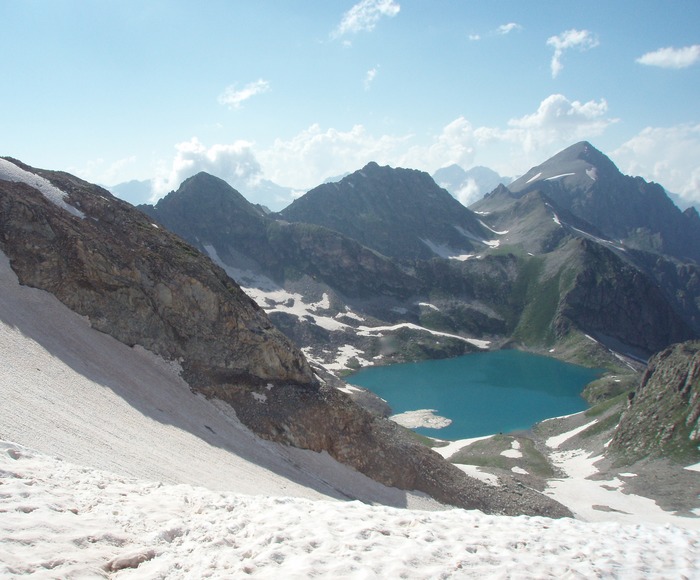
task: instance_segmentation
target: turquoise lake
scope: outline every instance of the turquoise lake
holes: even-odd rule
[[[527,429],[544,419],[578,412],[587,409],[587,403],[580,395],[585,385],[600,376],[603,371],[565,363],[555,359],[514,350],[505,350],[472,354],[453,359],[435,360],[362,369],[345,380],[351,384],[367,388],[389,402],[394,414],[423,409],[435,409],[435,414],[453,420],[449,426],[439,429],[421,427],[414,430],[428,436],[449,439],[458,439]]]

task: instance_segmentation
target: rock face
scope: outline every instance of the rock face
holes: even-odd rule
[[[168,359],[179,359],[185,379],[195,391],[230,402],[240,419],[259,436],[316,451],[324,451],[380,482],[401,488],[422,491],[444,502],[494,513],[567,516],[568,510],[547,497],[508,483],[497,489],[467,477],[428,448],[410,442],[397,426],[360,408],[344,394],[319,382],[302,354],[271,323],[259,307],[211,260],[124,202],[114,199],[107,191],[64,173],[37,170],[15,161],[0,159],[6,171],[0,174],[0,249],[7,255],[21,283],[49,291],[70,308],[88,318],[94,327],[129,345],[138,344]],[[35,184],[40,181],[48,183],[54,198]],[[18,167],[24,179],[15,179]]]
[[[564,294],[560,307],[560,315],[572,321],[584,332],[602,339],[608,337],[646,353],[653,353],[671,344],[691,339],[696,335],[691,326],[677,312],[651,277],[603,247],[585,239],[580,241],[582,262],[574,280],[571,290]]]
[[[609,447],[609,452],[628,462],[651,457],[665,456],[679,461],[696,462],[700,457],[700,426],[698,422],[700,415],[700,342],[694,341],[674,345],[654,356],[651,360],[638,388],[630,400],[628,408],[622,417]]]
[[[188,379],[196,377],[198,385],[212,378],[255,384],[267,381],[282,381],[305,385],[314,384],[313,374],[304,358],[270,322],[260,308],[220,269],[174,235],[153,224],[144,216],[106,192],[66,174],[44,173],[87,217],[80,219],[59,208],[40,193],[24,183],[3,182],[0,203],[0,243],[22,283],[49,291],[74,311],[89,317],[93,326],[129,345],[139,344],[169,359],[183,359],[183,368]]]
[[[403,260],[428,259],[438,256],[470,254],[486,247],[495,234],[480,222],[475,214],[463,206],[446,191],[438,186],[428,174],[415,170],[386,167],[371,163],[362,169],[344,178],[340,182],[324,184],[313,189],[279,213],[283,220],[321,225],[339,232],[387,256]]]

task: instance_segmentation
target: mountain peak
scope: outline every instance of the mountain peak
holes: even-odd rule
[[[528,172],[508,186],[509,190],[514,193],[523,194],[528,190],[540,186],[542,182],[560,181],[575,182],[581,186],[592,183],[603,177],[614,177],[622,175],[613,162],[605,155],[586,141],[582,141],[570,146],[556,154],[541,164],[532,168]]]
[[[401,259],[430,258],[440,255],[464,255],[476,253],[475,247],[484,247],[494,234],[483,225],[474,214],[443,189],[425,171],[385,166],[372,162],[337,183],[324,184],[313,189],[284,209],[279,215],[285,220],[311,223],[335,230],[387,256]]]

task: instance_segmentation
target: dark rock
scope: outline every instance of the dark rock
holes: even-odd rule
[[[698,423],[700,416],[700,342],[694,341],[674,345],[655,355],[651,360],[634,396],[630,397],[628,407],[622,416],[609,447],[609,452],[628,464],[649,457],[665,456],[676,461],[691,463],[700,460],[700,427]]]

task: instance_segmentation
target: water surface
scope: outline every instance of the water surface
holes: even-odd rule
[[[585,385],[600,376],[601,370],[587,368],[563,362],[555,359],[514,350],[470,354],[459,358],[426,361],[363,369],[347,379],[349,383],[367,388],[387,400],[395,414],[422,409],[434,409],[437,415],[453,420],[450,425],[441,429],[417,428],[416,432],[440,438],[457,439],[527,429],[542,419],[579,412],[587,408],[587,403],[580,395]]]

